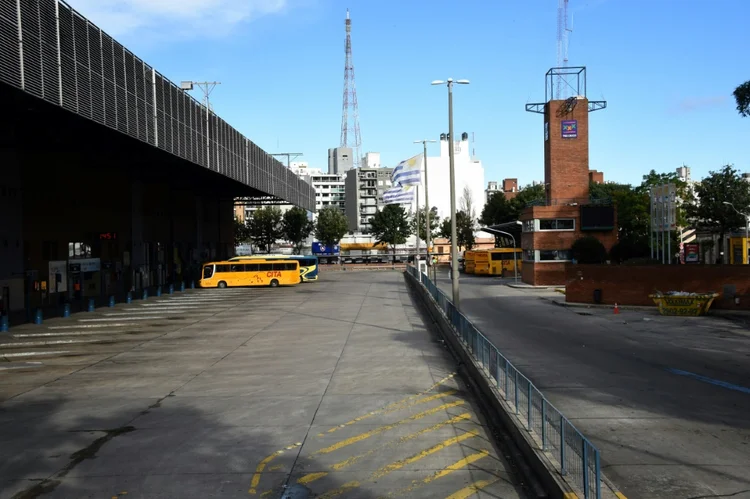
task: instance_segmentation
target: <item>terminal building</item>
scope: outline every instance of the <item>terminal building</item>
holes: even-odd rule
[[[0,132],[0,313],[10,315],[10,322],[27,320],[37,307],[55,313],[66,302],[74,310],[84,308],[90,298],[101,304],[111,295],[121,300],[126,292],[153,292],[156,286],[198,279],[201,262],[229,257],[234,253],[233,204],[236,197],[250,198],[257,204],[291,204],[315,210],[315,189],[183,90],[61,1],[51,0],[27,10],[22,3],[11,2],[8,15],[0,15],[0,29],[9,36],[0,37],[2,64],[0,72],[0,98],[4,104]]]

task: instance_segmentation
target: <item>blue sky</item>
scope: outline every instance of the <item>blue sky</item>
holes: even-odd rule
[[[469,78],[472,85],[457,87],[454,96],[454,132],[474,132],[476,155],[485,163],[485,181],[517,177],[522,185],[543,178],[543,116],[524,112],[525,103],[544,101],[544,73],[556,64],[556,30],[557,0],[492,1],[404,0],[69,0],[70,4],[172,80],[215,80],[223,82],[211,96],[215,111],[268,152],[302,152],[311,166],[326,169],[327,149],[339,144],[344,70],[344,19],[347,6],[352,13],[352,40],[363,151],[378,151],[388,167],[420,151],[414,139],[435,138],[447,130],[447,89],[429,86],[432,79]],[[590,115],[590,167],[605,172],[605,179],[637,184],[647,170],[668,171],[687,163],[695,180],[729,162],[742,171],[750,171],[750,119],[738,116],[731,91],[750,77],[750,32],[747,28],[750,6],[748,0],[570,0],[573,27],[569,47],[569,65],[588,67],[588,98],[608,101],[608,108]]]

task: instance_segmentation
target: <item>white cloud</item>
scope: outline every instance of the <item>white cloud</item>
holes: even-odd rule
[[[69,4],[86,18],[114,37],[123,37],[148,36],[190,38],[211,38],[228,34],[236,25],[257,19],[264,16],[282,12],[288,7],[288,0],[68,0]]]

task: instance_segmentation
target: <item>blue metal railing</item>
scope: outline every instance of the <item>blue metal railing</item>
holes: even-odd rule
[[[452,325],[455,333],[468,353],[475,359],[486,375],[493,383],[530,434],[545,452],[568,483],[582,493],[585,499],[601,499],[600,451],[555,407],[543,395],[471,322],[468,318],[455,308],[444,292],[423,273],[409,264],[406,271],[423,286]]]

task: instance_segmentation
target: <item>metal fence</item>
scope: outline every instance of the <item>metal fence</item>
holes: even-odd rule
[[[444,292],[424,274],[420,272],[414,266],[408,265],[407,272],[423,285],[453,327],[455,333],[468,353],[474,358],[505,400],[514,411],[532,437],[548,455],[562,476],[587,499],[592,498],[601,499],[601,476],[599,451],[564,415],[549,402],[530,380],[517,370],[513,365],[462,313],[455,308]]]
[[[315,195],[314,188],[185,92],[61,0],[0,0],[0,81],[67,110],[278,198],[309,210],[315,210]]]

